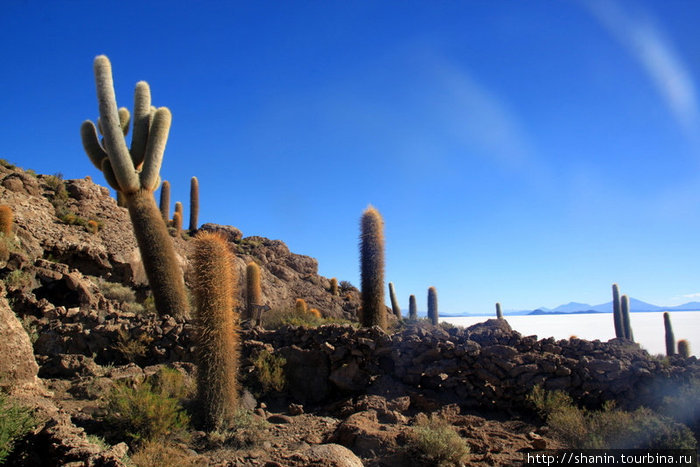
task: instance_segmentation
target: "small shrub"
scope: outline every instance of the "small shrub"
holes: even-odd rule
[[[267,421],[253,414],[250,410],[242,409],[238,409],[233,415],[231,429],[226,435],[226,444],[238,449],[260,445],[267,437],[267,430],[270,425]]]
[[[184,436],[185,430],[189,423],[189,418],[182,408],[180,401],[168,394],[166,390],[156,388],[150,381],[147,380],[133,388],[123,383],[117,383],[107,398],[107,414],[104,420],[118,432],[118,438],[128,440],[132,446],[137,446],[150,441],[162,440],[170,436]]]
[[[277,356],[266,350],[261,350],[252,361],[258,380],[262,387],[263,392],[269,392],[271,389],[278,392],[282,391],[286,383],[283,367],[287,362],[282,356]]]
[[[21,319],[21,323],[24,329],[28,335],[33,346],[33,344],[37,341],[39,336],[37,323],[37,319],[31,315],[27,315]]]
[[[11,170],[16,169],[16,166],[5,159],[0,159],[0,165],[6,168]]]
[[[132,464],[136,467],[193,467],[202,465],[198,457],[186,449],[172,443],[157,441],[146,441],[130,458]]]
[[[470,451],[469,447],[466,442],[455,430],[445,418],[433,414],[429,417],[424,416],[419,416],[416,424],[413,428],[410,442],[410,446],[421,454],[424,459],[432,465],[439,466],[451,466],[465,462],[466,458]]]
[[[8,400],[5,395],[0,394],[0,464],[2,464],[12,451],[14,447],[14,443],[26,435],[36,425],[36,420],[32,414],[31,409],[20,406]]]
[[[107,281],[101,278],[97,278],[97,284],[100,291],[107,299],[116,300],[122,302],[135,302],[136,298],[135,293],[132,289],[119,283]]]
[[[6,287],[11,290],[16,290],[27,289],[31,287],[33,283],[33,279],[30,274],[23,270],[13,270],[4,279]]]
[[[132,338],[129,332],[124,329],[120,329],[118,333],[118,340],[114,349],[121,353],[126,360],[133,363],[138,358],[147,356],[148,345],[154,339],[146,334],[142,334],[135,338]]]
[[[196,391],[196,386],[193,380],[189,378],[181,372],[173,368],[165,367],[161,367],[156,373],[149,377],[148,381],[152,386],[154,391],[160,394],[179,399],[188,399],[194,396]]]
[[[339,286],[341,291],[344,292],[353,291],[357,291],[359,290],[348,281],[344,280],[339,282]]]
[[[155,302],[153,294],[149,294],[143,302],[142,304],[147,314],[156,314],[157,312],[155,305]]]

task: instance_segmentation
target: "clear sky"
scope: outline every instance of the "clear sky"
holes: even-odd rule
[[[247,234],[285,240],[292,251],[318,258],[320,274],[359,284],[358,238],[360,213],[372,203],[385,219],[387,281],[394,281],[403,309],[413,293],[424,310],[428,286],[436,286],[442,313],[491,311],[498,300],[506,310],[556,306],[571,300],[596,304],[611,300],[611,282],[619,282],[622,292],[657,305],[680,304],[700,297],[700,120],[697,84],[700,77],[700,3],[695,1],[257,1],[177,2],[7,0],[0,2],[0,156],[28,169],[106,183],[83,152],[78,129],[82,121],[98,117],[91,60],[100,53],[112,60],[119,106],[132,107],[134,83],[149,81],[155,105],[170,107],[174,117],[162,171],[188,216],[190,176],[200,180],[200,221],[234,225]]]

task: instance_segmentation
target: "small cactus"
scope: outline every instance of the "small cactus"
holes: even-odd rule
[[[416,321],[418,317],[417,314],[417,306],[416,299],[415,295],[410,295],[409,300],[409,319],[413,321]]]
[[[159,208],[164,222],[167,223],[170,218],[169,212],[170,200],[170,184],[167,180],[162,182],[160,194],[160,201]]]
[[[0,232],[9,237],[12,233],[13,225],[13,212],[10,206],[6,205],[0,205]]]
[[[688,341],[684,339],[678,341],[678,354],[685,358],[689,358],[690,356],[690,347]]]
[[[630,321],[629,302],[627,295],[622,295],[621,300],[621,310],[623,326],[624,333],[624,337],[634,342],[634,339]]]
[[[302,315],[308,312],[308,307],[306,301],[302,298],[298,298],[295,302],[295,310],[298,314]]]
[[[360,250],[361,264],[362,326],[369,327],[377,325],[386,330],[387,326],[386,307],[384,303],[384,242],[382,217],[374,207],[370,206],[364,211],[361,220]]]
[[[671,356],[675,354],[675,350],[676,344],[669,313],[664,311],[663,316],[665,332],[666,355]]]
[[[173,226],[175,230],[175,237],[179,237],[182,231],[182,217],[181,213],[176,211],[173,216]]]
[[[389,281],[389,287],[390,297],[392,308],[392,310],[398,321],[402,321],[402,316],[400,306],[397,299],[393,283]]]
[[[321,314],[319,310],[315,308],[311,308],[309,311],[310,314],[319,319],[323,318],[322,317]]]
[[[191,178],[190,197],[190,215],[189,230],[192,232],[197,230],[198,226],[199,202],[199,189],[198,180],[195,176]]]
[[[498,301],[496,304],[496,315],[497,319],[503,319],[503,316],[501,308],[501,305]]]
[[[616,338],[620,338],[625,337],[624,332],[624,327],[622,315],[620,297],[618,284],[613,283],[612,287],[613,299],[613,314],[615,333]]]
[[[193,269],[193,290],[196,312],[196,350],[198,399],[202,402],[206,428],[213,430],[226,428],[238,406],[238,375],[240,340],[237,325],[238,317],[234,311],[237,280],[235,276],[235,260],[227,241],[218,233],[202,232],[194,240],[192,261]]]
[[[433,325],[438,325],[438,317],[439,319],[438,310],[438,303],[437,292],[435,287],[431,286],[428,290],[428,317]]]
[[[99,228],[99,224],[94,220],[89,220],[87,223],[87,230],[93,235],[98,233]]]
[[[176,213],[180,213],[181,220],[182,219],[184,219],[183,208],[183,207],[182,203],[178,201],[178,202],[175,203],[175,207],[174,212]]]
[[[254,262],[252,261],[247,264],[246,271],[246,276],[247,292],[246,296],[247,300],[246,314],[245,319],[254,319],[256,315],[255,312],[257,308],[262,305],[262,296],[260,274],[260,267]]]
[[[339,294],[339,289],[338,282],[336,278],[331,278],[330,283],[330,293],[334,296],[340,295]]]

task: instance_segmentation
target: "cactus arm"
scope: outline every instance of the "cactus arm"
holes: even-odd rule
[[[124,107],[120,107],[118,111],[119,118],[120,122],[120,126],[124,137],[127,136],[129,129],[130,117],[130,113],[128,109]]]
[[[85,120],[81,126],[81,137],[84,149],[93,165],[100,170],[102,170],[102,161],[108,157],[107,154],[100,145],[96,129],[94,123],[89,120]]]
[[[106,180],[110,186],[117,191],[121,191],[121,189],[115,175],[110,162],[108,158],[103,159],[101,169]]]
[[[142,164],[144,159],[151,119],[151,97],[149,85],[144,81],[140,81],[136,84],[134,96],[134,120],[132,141],[131,148],[131,155],[134,166],[138,169]]]
[[[156,111],[150,131],[145,154],[142,171],[140,176],[142,189],[143,188],[153,191],[154,187],[159,186],[155,184],[158,177],[169,132],[172,117],[170,111],[165,107],[161,107]]]
[[[138,190],[139,186],[138,178],[125,142],[120,122],[113,85],[111,65],[106,56],[97,56],[94,62],[94,68],[100,116],[100,122],[104,138],[104,145],[117,181],[119,182],[120,192],[129,193]]]

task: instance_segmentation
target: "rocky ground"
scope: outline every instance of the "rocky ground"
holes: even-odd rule
[[[359,306],[359,291],[349,285],[332,295],[329,279],[318,275],[316,259],[291,253],[282,241],[243,236],[237,228],[207,223],[200,229],[224,231],[236,253],[240,283],[238,303],[244,303],[243,270],[252,259],[261,266],[264,303],[271,305],[271,315],[291,309],[296,298],[303,298],[331,323],[315,329],[285,326],[275,330],[247,327],[241,332],[242,405],[251,412],[239,431],[209,434],[192,428],[187,436],[173,438],[174,453],[163,465],[272,466],[395,466],[427,464],[415,443],[415,427],[431,413],[448,423],[469,446],[468,465],[519,465],[525,451],[563,446],[527,408],[526,394],[536,385],[569,391],[577,401],[593,407],[611,399],[626,407],[654,402],[659,387],[668,382],[684,382],[700,376],[700,365],[695,358],[659,362],[629,343],[539,340],[513,332],[504,320],[493,320],[466,330],[391,323],[392,332],[353,327]],[[13,207],[14,229],[7,253],[0,252],[0,370],[2,390],[35,410],[39,424],[18,446],[9,465],[124,465],[132,452],[126,442],[131,440],[109,423],[108,399],[115,387],[136,387],[164,367],[177,370],[183,387],[191,387],[196,370],[193,364],[192,323],[156,315],[149,302],[143,269],[126,209],[118,207],[106,189],[87,179],[64,181],[57,177],[34,174],[6,164],[0,166],[0,203]],[[260,355],[283,357],[284,387],[271,389],[263,383]],[[187,278],[189,235],[173,237],[183,272]],[[191,393],[182,398],[195,415]],[[91,232],[87,220],[99,222],[99,232]]]

